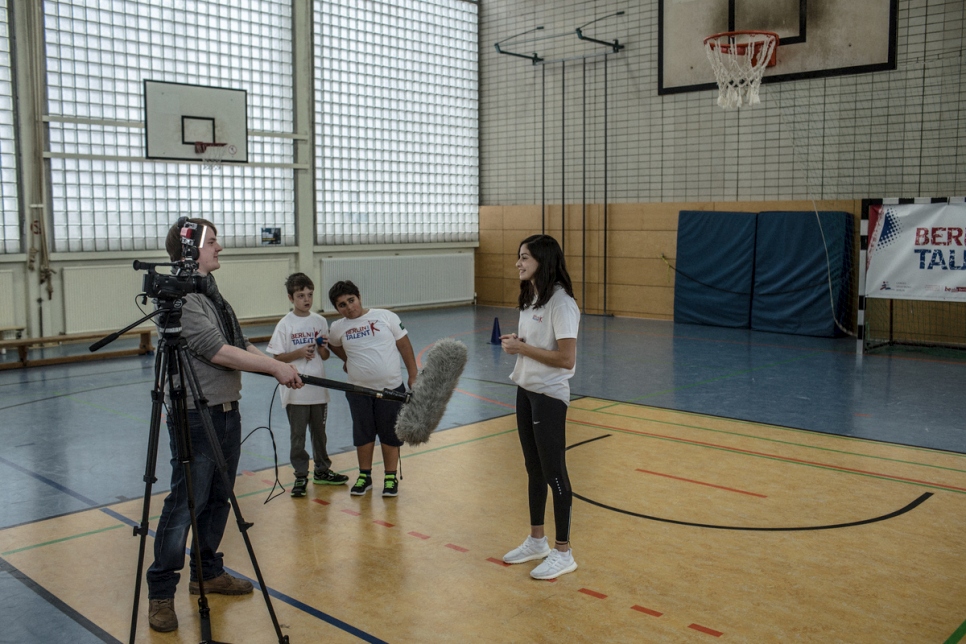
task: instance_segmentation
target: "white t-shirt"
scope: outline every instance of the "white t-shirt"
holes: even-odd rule
[[[349,384],[380,390],[385,388],[396,389],[402,382],[401,357],[395,342],[408,334],[397,315],[390,311],[382,309],[370,309],[356,319],[341,318],[332,323],[329,336],[329,342],[332,346],[342,347],[347,357],[347,380]]]
[[[312,311],[308,316],[299,316],[290,311],[277,325],[266,350],[268,354],[277,355],[292,352],[307,344],[315,344],[317,336],[328,336],[328,324],[324,317]],[[290,404],[307,405],[329,403],[329,393],[327,388],[317,386],[307,385],[299,389],[291,389],[287,387],[281,387],[281,401],[284,407]],[[324,363],[317,349],[314,357],[310,360],[299,358],[290,363],[302,374],[322,378],[326,377]]]
[[[529,345],[546,350],[557,350],[557,340],[577,337],[580,313],[574,298],[570,297],[562,287],[557,286],[554,293],[544,307],[537,309],[531,307],[520,312],[517,336]],[[575,368],[565,369],[549,366],[518,353],[516,363],[510,378],[519,386],[529,391],[546,395],[564,401],[569,407],[570,395],[569,379],[575,374]]]

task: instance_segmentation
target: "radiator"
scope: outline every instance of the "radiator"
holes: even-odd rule
[[[220,292],[231,305],[240,320],[264,317],[281,317],[288,313],[291,307],[285,287],[285,280],[293,271],[293,260],[287,256],[265,259],[247,259],[235,258],[221,255],[221,268],[214,273]]]
[[[0,272],[0,327],[10,327],[16,325],[15,307],[14,300],[14,271],[4,270]]]
[[[67,333],[117,330],[130,324],[142,316],[135,303],[135,295],[141,292],[145,272],[132,270],[130,263],[116,266],[80,266],[63,268],[65,329]],[[291,261],[288,257],[273,259],[244,259],[221,256],[221,269],[214,273],[221,293],[232,306],[239,319],[285,315],[290,307],[284,285],[285,279],[291,271]],[[149,301],[143,308],[145,313],[154,310],[153,303]],[[154,325],[151,321],[144,326]]]
[[[337,281],[350,280],[359,287],[363,304],[367,307],[387,308],[429,306],[443,304],[468,303],[474,301],[474,256],[472,251],[440,254],[341,257],[325,257],[320,262],[321,283],[316,283],[316,308],[322,307],[325,312],[332,313],[336,311],[327,298],[328,289]]]
[[[134,271],[130,263],[114,266],[68,266],[60,269],[63,281],[64,315],[65,333],[112,331],[125,327],[143,316],[135,304],[135,295],[141,292],[143,272]],[[150,302],[144,308],[146,312],[153,310],[153,306]]]

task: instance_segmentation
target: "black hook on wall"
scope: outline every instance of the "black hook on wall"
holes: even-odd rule
[[[614,13],[594,20],[576,29],[576,34],[579,39],[600,44],[611,47],[615,54],[625,47],[619,43],[619,39],[616,39],[612,42],[595,39],[583,35],[582,30],[593,23],[612,17],[624,15],[625,11],[619,11]]]
[[[532,61],[533,66],[545,59],[539,57],[537,53],[529,55],[505,51],[500,48],[500,45],[510,40],[539,30],[543,30],[545,26],[540,26],[504,39],[494,44],[495,48],[498,53],[527,59]]]

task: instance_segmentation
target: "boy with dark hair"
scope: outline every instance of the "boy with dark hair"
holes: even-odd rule
[[[331,355],[326,347],[328,328],[325,318],[312,311],[314,284],[305,273],[294,273],[286,279],[285,285],[293,310],[280,320],[275,329],[266,351],[280,361],[293,364],[299,373],[325,378],[324,362]],[[306,493],[309,455],[305,448],[306,430],[308,426],[312,446],[312,457],[314,464],[313,483],[321,485],[344,485],[349,477],[330,470],[331,462],[326,449],[326,426],[329,391],[322,387],[306,387],[298,390],[282,389],[281,399],[290,423],[290,459],[296,477],[291,493],[291,497],[304,497]]]
[[[408,374],[407,386],[412,387],[417,377],[417,366],[412,346],[406,331],[397,315],[388,310],[363,308],[359,289],[350,281],[341,281],[334,284],[329,291],[329,299],[343,317],[333,322],[328,342],[332,352],[344,361],[349,384],[380,390],[387,388],[403,392],[406,388],[401,376],[400,357],[406,366]],[[395,422],[402,403],[368,396],[356,393],[346,392],[353,423],[353,442],[356,447],[360,471],[359,477],[350,491],[352,495],[364,495],[372,486],[372,462],[376,436],[380,442],[385,470],[384,497],[398,496],[399,484],[397,475],[400,441],[395,433]]]

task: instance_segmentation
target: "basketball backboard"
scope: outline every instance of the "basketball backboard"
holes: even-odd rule
[[[197,144],[225,143],[223,162],[248,163],[247,91],[239,90],[147,80],[144,83],[144,98],[147,159],[203,160],[204,145]]]
[[[765,70],[763,83],[895,69],[896,51],[897,0],[659,0],[659,95],[716,88],[715,78],[706,56],[703,40],[714,33],[740,30],[774,31],[780,38],[777,56],[778,64]]]

